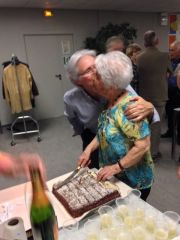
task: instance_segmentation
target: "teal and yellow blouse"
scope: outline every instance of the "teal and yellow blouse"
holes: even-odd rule
[[[111,108],[104,110],[100,115],[98,120],[98,124],[97,139],[99,143],[99,162],[101,167],[106,165],[110,165],[115,163],[119,160],[124,157],[133,146],[136,140],[145,138],[146,136],[150,135],[150,132],[147,120],[143,120],[139,122],[133,122],[128,120],[124,114],[124,110],[127,108],[130,99],[133,95],[129,92],[124,95],[119,103]],[[141,160],[135,165],[126,169],[120,174],[118,176],[121,180],[133,188],[143,189],[151,187],[153,180],[153,163],[150,152],[148,150]]]

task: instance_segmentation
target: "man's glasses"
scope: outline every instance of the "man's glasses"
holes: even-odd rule
[[[94,65],[92,66],[91,66],[88,68],[83,72],[78,74],[80,76],[82,76],[90,74],[95,72],[96,70],[95,65]]]

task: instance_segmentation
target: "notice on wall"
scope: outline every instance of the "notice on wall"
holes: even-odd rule
[[[172,14],[174,15],[169,15],[169,32],[168,41],[170,47],[170,44],[176,40],[180,41],[180,14]]]
[[[61,43],[62,47],[62,51],[63,55],[69,55],[71,52],[71,45],[69,40],[62,40]]]

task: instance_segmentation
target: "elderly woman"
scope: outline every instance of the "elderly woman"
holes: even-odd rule
[[[126,50],[126,55],[131,59],[133,68],[133,78],[131,82],[131,85],[136,92],[138,93],[138,72],[136,62],[138,54],[140,53],[142,49],[140,45],[136,43],[131,43],[133,44],[129,44]]]
[[[94,86],[100,95],[105,96],[108,102],[107,107],[100,115],[98,121],[98,130],[96,136],[80,156],[77,165],[84,166],[88,165],[90,161],[89,156],[95,149],[99,148],[99,162],[101,167],[102,167],[98,173],[98,180],[104,180],[114,175],[115,175],[121,180],[133,188],[138,188],[141,192],[141,198],[145,200],[149,194],[153,180],[153,163],[149,149],[150,147],[150,133],[147,120],[143,120],[137,123],[128,120],[124,114],[124,111],[127,107],[132,94],[126,90],[126,88],[130,82],[133,76],[133,73],[131,61],[126,55],[121,52],[114,51],[106,54],[99,55],[96,59],[95,63],[97,71],[97,77],[94,81]]]

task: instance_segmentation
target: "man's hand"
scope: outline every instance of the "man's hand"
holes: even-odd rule
[[[18,161],[20,165],[19,173],[20,172],[21,172],[26,175],[29,180],[30,178],[30,170],[33,169],[38,169],[40,172],[42,178],[45,182],[46,176],[44,165],[42,160],[38,154],[34,153],[21,153],[19,156]]]
[[[45,172],[43,164],[41,159],[39,155],[38,154],[34,154],[24,153],[20,154],[20,156],[16,158],[10,154],[5,152],[0,152],[0,173],[6,176],[11,176],[13,177],[21,175],[26,175],[29,179],[29,171],[31,167],[39,169],[43,179],[45,179]]]
[[[88,154],[88,153],[84,151],[79,157],[77,165],[81,167],[85,167],[88,166],[91,160],[89,160],[90,154]]]
[[[17,170],[19,167],[17,162],[15,158],[15,156],[14,158],[11,154],[4,152],[0,152],[0,174],[8,176],[15,176],[17,172]]]
[[[129,101],[133,104],[130,104],[124,112],[127,118],[132,121],[137,122],[147,117],[148,116],[153,115],[154,110],[154,106],[149,102],[144,100],[143,98],[139,96],[134,96],[136,97],[131,97],[133,98]]]
[[[117,163],[112,165],[106,166],[100,169],[97,175],[97,180],[99,181],[103,181],[101,180],[105,181],[108,177],[109,178],[113,176],[121,171],[118,164]]]

